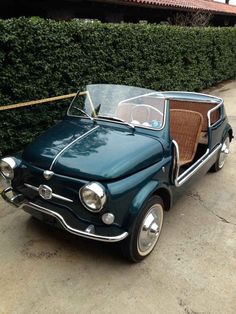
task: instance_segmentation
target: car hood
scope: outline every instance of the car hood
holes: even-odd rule
[[[111,180],[129,175],[147,167],[159,161],[163,158],[163,149],[161,143],[155,138],[134,132],[128,128],[126,129],[108,126],[94,125],[72,120],[65,120],[55,126],[40,136],[31,144],[26,148],[23,154],[23,159],[27,162],[35,166],[45,169],[50,169],[58,174],[89,180]]]

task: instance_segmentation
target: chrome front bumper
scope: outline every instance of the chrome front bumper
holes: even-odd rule
[[[13,195],[13,188],[9,186],[10,187],[8,187],[1,192],[1,195],[4,200],[8,203],[16,207],[20,207],[20,204],[21,206],[23,199],[24,201],[24,198],[22,194],[19,194]],[[9,194],[12,193],[12,196],[9,197],[8,194]]]
[[[22,194],[17,194],[10,197],[7,195],[13,192],[13,187],[9,187],[4,190],[1,193],[2,198],[8,203],[16,207],[20,208],[24,210],[31,209],[53,217],[57,219],[57,220],[64,229],[73,234],[86,238],[99,241],[106,242],[118,242],[124,240],[128,236],[128,232],[123,232],[122,234],[115,236],[103,236],[95,233],[94,231],[95,229],[93,225],[88,225],[85,230],[80,230],[71,226],[62,215],[52,210],[36,204],[31,202],[24,199]]]

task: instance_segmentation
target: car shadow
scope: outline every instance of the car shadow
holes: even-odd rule
[[[30,243],[39,241],[33,239],[40,239],[41,243],[42,242],[40,246],[42,251],[37,254],[32,252],[30,252],[26,255],[31,256],[44,256],[49,257],[57,254],[55,252],[60,251],[60,257],[66,258],[67,256],[76,260],[95,260],[97,263],[98,259],[104,263],[111,263],[119,265],[129,265],[131,264],[122,254],[119,243],[108,243],[90,240],[85,238],[81,238],[66,231],[47,224],[31,216],[26,222],[27,238],[32,238]],[[47,251],[46,254],[43,250],[44,245]],[[37,242],[35,245],[37,246]]]

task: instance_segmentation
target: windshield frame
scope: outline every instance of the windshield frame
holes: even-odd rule
[[[96,121],[101,121],[125,125],[129,124],[129,122],[123,121],[125,122],[109,119],[109,115],[108,117],[107,115],[108,119],[104,118],[99,118],[99,114],[97,117],[96,113],[90,94],[88,90],[83,90],[85,91],[78,91],[72,100],[67,110],[67,111],[66,115],[70,117],[74,117],[82,119],[88,119],[89,121],[89,117],[81,115],[74,115],[69,113],[74,101],[77,97],[87,95],[88,97],[91,109],[94,115],[91,117]],[[161,127],[157,128],[155,128],[150,126],[138,125],[130,123],[134,126],[135,130],[137,128],[156,131],[160,131],[163,130],[166,124],[167,110],[167,104],[168,98],[165,97],[161,92],[153,91],[152,92],[145,94],[133,97],[120,101],[119,104],[126,101],[138,98],[141,96],[146,96],[158,94],[164,100],[163,109],[163,121]],[[129,87],[128,85],[120,85],[123,86]],[[118,85],[113,84],[116,86]],[[134,86],[129,86],[132,87]]]

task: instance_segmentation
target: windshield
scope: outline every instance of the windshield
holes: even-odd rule
[[[158,129],[162,128],[164,122],[165,100],[164,96],[158,92],[143,88],[119,85],[101,84],[97,84],[95,85],[88,85],[86,91],[78,92],[76,96],[73,100],[68,110],[68,115],[82,117],[80,116],[95,119],[105,119],[121,123],[128,123],[134,126],[141,127]]]

